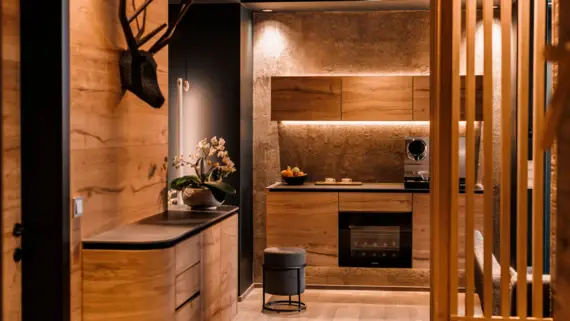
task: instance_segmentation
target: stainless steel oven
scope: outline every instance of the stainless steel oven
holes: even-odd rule
[[[399,213],[339,212],[339,266],[346,267],[374,267],[397,268],[412,268],[412,213]]]

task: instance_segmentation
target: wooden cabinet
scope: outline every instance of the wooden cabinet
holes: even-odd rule
[[[412,260],[413,268],[430,269],[430,194],[425,194],[414,194],[413,199],[413,241]],[[464,270],[465,250],[465,229],[466,203],[465,194],[460,194],[458,199],[459,211],[459,268]],[[483,194],[475,194],[475,229],[483,232],[484,223]]]
[[[412,77],[408,76],[363,76],[361,77],[342,77],[342,120],[349,121],[412,121]]]
[[[271,77],[271,120],[276,121],[281,121],[285,120],[294,121],[309,121],[313,120],[328,121],[341,120],[341,77]]]
[[[202,279],[201,296],[204,321],[213,320],[229,321],[237,314],[238,252],[238,244],[237,235],[238,224],[237,215],[225,220],[221,223],[213,226],[202,232]]]
[[[379,212],[412,212],[412,193],[370,193],[342,192],[339,195],[339,211]]]
[[[332,192],[268,192],[267,197],[267,211],[266,224],[267,246],[296,247],[304,248],[307,252],[307,264],[314,266],[338,266],[338,193]]]
[[[413,76],[413,121],[430,121],[430,76]],[[481,121],[482,120],[483,90],[483,76],[476,76],[476,102],[475,119]],[[465,77],[461,76],[461,92],[460,119],[464,121],[466,117],[465,113],[466,109],[466,84]]]
[[[91,249],[83,249],[83,320],[88,321],[116,321],[131,320],[134,316],[141,321],[209,321],[213,320],[230,321],[237,315],[238,277],[238,215],[231,215],[199,233],[174,245],[168,240],[163,243],[164,248],[143,249],[150,243],[142,243],[141,248],[123,249],[119,243],[116,249],[97,250]],[[157,226],[159,233],[163,227]]]

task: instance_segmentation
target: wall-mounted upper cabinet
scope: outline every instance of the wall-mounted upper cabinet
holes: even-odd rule
[[[344,76],[342,77],[271,77],[271,120],[276,121],[424,121],[430,121],[430,76]],[[478,121],[482,120],[483,91],[483,76],[476,76],[476,108],[475,117]],[[461,76],[461,120],[465,120],[466,92],[466,84],[465,77]]]
[[[413,76],[413,120],[418,121],[430,121],[430,76]],[[475,119],[479,121],[483,120],[482,116],[483,96],[483,76],[476,76],[476,100]],[[463,75],[461,78],[461,91],[460,120],[466,120],[466,79]]]
[[[329,121],[336,121],[341,120],[341,77],[271,77],[271,120],[276,121],[290,120],[291,121],[308,121],[312,120]]]
[[[412,115],[413,105],[412,98],[412,77],[406,76],[384,76],[380,77],[372,76],[362,76],[360,77],[342,77],[342,120],[351,121],[412,121]]]

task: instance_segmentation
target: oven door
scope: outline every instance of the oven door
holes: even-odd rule
[[[412,213],[372,213],[350,212],[340,212],[339,217],[339,266],[346,267],[373,267],[396,268],[412,268]]]

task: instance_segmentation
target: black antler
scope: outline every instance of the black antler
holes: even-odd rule
[[[150,48],[149,52],[154,54],[161,50],[165,46],[167,45],[171,38],[177,26],[180,22],[192,4],[194,0],[184,0],[181,6],[181,8],[177,16],[171,21],[167,30],[163,36]]]
[[[128,46],[128,50],[122,53],[120,61],[121,71],[121,79],[124,88],[132,92],[147,103],[156,108],[160,108],[163,104],[165,100],[159,88],[157,77],[157,64],[152,56],[166,46],[170,40],[176,28],[186,13],[194,0],[184,0],[179,12],[171,22],[166,31],[151,47],[148,52],[138,49],[168,26],[164,23],[145,36],[143,36],[146,23],[146,9],[154,0],[146,0],[140,8],[135,8],[133,16],[127,18],[126,9],[126,0],[120,0],[119,17],[125,36]],[[129,24],[137,18],[138,33],[135,37]],[[142,26],[139,26],[137,17],[144,12]]]

